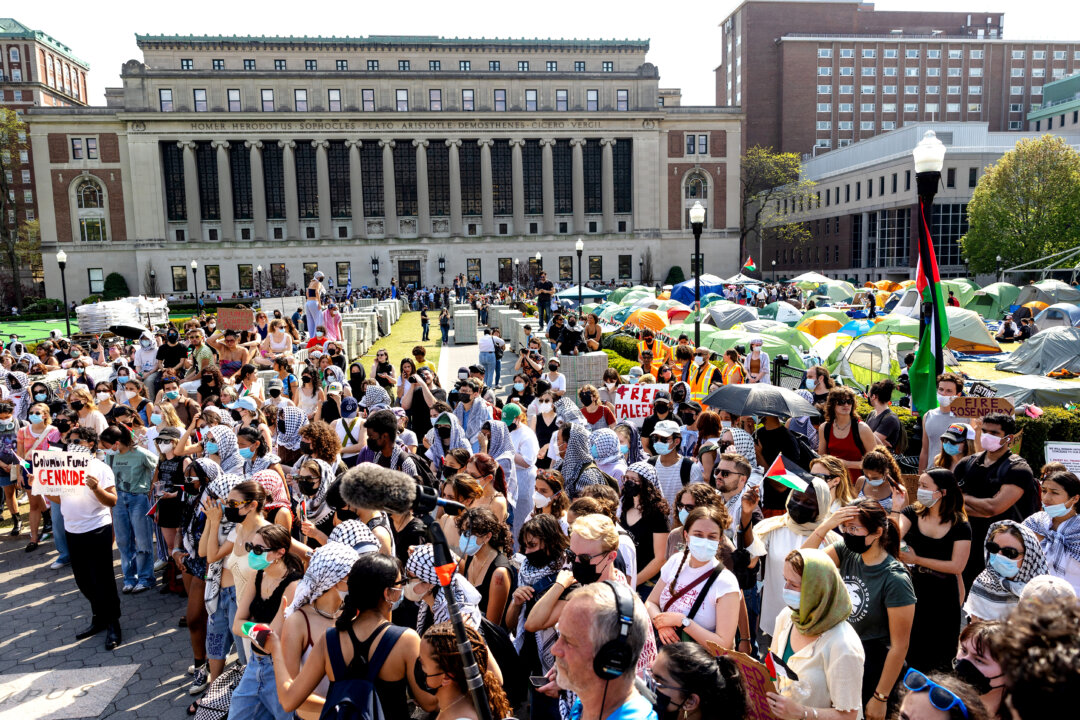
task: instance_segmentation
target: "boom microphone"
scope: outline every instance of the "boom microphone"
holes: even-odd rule
[[[348,505],[367,509],[384,510],[394,513],[404,513],[412,509],[417,493],[417,482],[407,474],[386,468],[374,463],[364,462],[347,471],[342,477],[340,487],[340,495]]]

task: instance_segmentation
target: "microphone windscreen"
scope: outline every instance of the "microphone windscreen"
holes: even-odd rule
[[[388,469],[374,463],[361,463],[341,476],[340,496],[351,506],[369,509],[384,510],[395,513],[403,513],[411,509],[416,496],[416,480],[402,472]]]

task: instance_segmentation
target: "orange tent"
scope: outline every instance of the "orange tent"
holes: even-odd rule
[[[659,294],[656,297],[657,300],[665,300],[670,299],[671,295],[671,291],[664,291]]]
[[[836,332],[842,327],[840,321],[834,318],[822,315],[817,315],[803,320],[795,328],[802,331],[816,338],[821,338],[831,333]]]
[[[887,280],[880,280],[871,284],[878,290],[890,293],[900,289],[900,284]]]
[[[1050,306],[1046,303],[1041,301],[1032,301],[1021,306],[1030,309],[1033,316],[1037,314],[1048,307]]]
[[[675,306],[668,309],[666,312],[669,324],[676,324],[681,322],[692,313],[689,308],[680,306]]]
[[[633,312],[628,318],[626,323],[642,328],[649,328],[655,331],[660,331],[668,325],[668,321],[666,316],[655,310],[647,309],[640,309]]]

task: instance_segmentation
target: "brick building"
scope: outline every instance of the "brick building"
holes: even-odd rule
[[[1043,85],[1080,71],[1080,42],[1014,41],[1002,37],[1004,14],[981,12],[882,12],[859,0],[744,0],[722,23],[721,63],[715,70],[717,105],[740,105],[745,113],[744,135],[747,148],[756,145],[809,154],[842,147],[915,122],[937,121],[985,123],[991,132],[1026,129],[1028,111],[1042,103]]]

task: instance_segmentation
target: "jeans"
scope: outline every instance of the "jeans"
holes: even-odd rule
[[[125,585],[154,585],[153,535],[155,526],[153,520],[146,515],[150,507],[149,495],[145,494],[136,494],[118,490],[117,504],[113,509],[113,521],[117,544],[121,557],[121,567]]]
[[[484,384],[489,387],[494,387],[495,377],[496,360],[494,352],[481,352],[479,355],[479,363],[484,366]]]
[[[502,358],[496,357],[494,364],[494,374],[495,374],[493,387],[499,387],[501,382],[501,374]]]
[[[232,694],[228,720],[292,720],[293,714],[285,711],[278,700],[273,663],[269,656],[253,653],[240,682]]]
[[[440,327],[442,338],[442,344],[448,344],[449,338],[449,325],[440,325]]]
[[[749,626],[749,638],[752,648],[756,647],[759,631],[758,625],[760,616],[761,601],[758,586],[755,584],[750,587],[742,590],[747,610]]]
[[[429,341],[430,322],[426,322],[422,324],[423,335],[422,336],[422,341]]]
[[[237,602],[235,586],[220,587],[218,599],[218,608],[208,619],[206,639],[206,651],[209,658],[219,660],[225,660],[231,646],[235,646],[240,664],[244,664],[246,659],[243,645],[239,638],[233,634],[232,627],[237,610]]]
[[[53,528],[53,540],[58,553],[57,562],[64,563],[70,563],[70,556],[63,518],[61,511],[60,505],[53,503],[50,508],[50,512]]]
[[[540,327],[541,331],[545,330],[550,319],[551,312],[550,307],[550,300],[545,301],[542,297],[538,302],[538,314]]]

